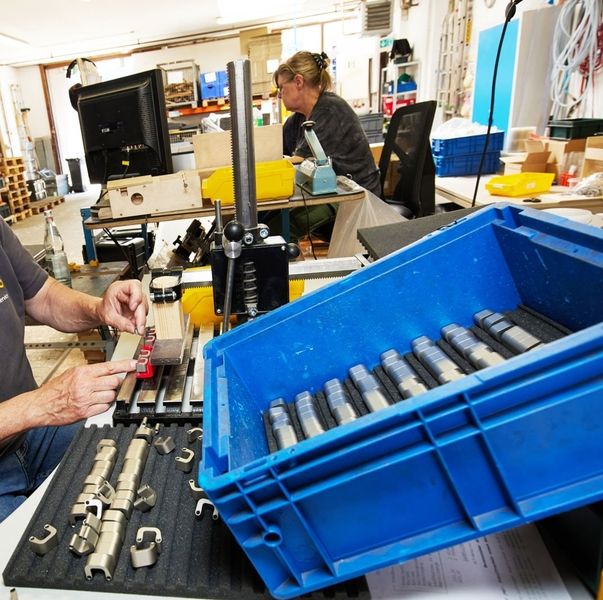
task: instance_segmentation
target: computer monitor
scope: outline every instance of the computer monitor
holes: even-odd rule
[[[78,113],[89,177],[91,182],[105,184],[110,180],[143,175],[160,175],[173,172],[161,69],[155,69],[91,85],[80,87],[74,90],[72,101]]]

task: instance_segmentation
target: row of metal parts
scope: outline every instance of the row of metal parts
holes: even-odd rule
[[[474,314],[475,323],[514,354],[519,354],[539,346],[542,342],[523,328],[515,324],[502,314],[487,309]],[[471,330],[452,322],[441,329],[442,336],[448,344],[476,369],[482,369],[504,361],[504,357],[478,338]],[[411,342],[413,354],[440,385],[465,377],[465,373],[436,343],[426,336],[421,336]],[[396,386],[403,400],[425,392],[429,389],[410,364],[397,350],[391,349],[381,354],[381,366]],[[374,412],[390,406],[390,402],[378,378],[363,365],[359,364],[349,369],[349,375],[369,411]],[[290,409],[282,397],[270,402],[268,414],[270,424],[278,449],[295,445],[299,440],[289,414]],[[360,417],[340,379],[331,379],[324,384],[324,392],[327,405],[337,424],[342,425]],[[313,396],[306,390],[295,396],[294,406],[304,438],[310,438],[326,431],[318,415]]]
[[[103,439],[99,441],[91,470],[85,479],[83,488],[69,514],[69,523],[75,528],[81,519],[80,529],[71,536],[68,549],[77,556],[87,556],[84,572],[87,579],[91,580],[96,571],[101,571],[109,582],[112,578],[123,543],[128,522],[134,509],[146,512],[156,504],[156,492],[148,485],[140,485],[151,444],[161,456],[175,451],[175,443],[172,436],[158,436],[159,426],[149,427],[146,417],[136,431],[126,450],[122,468],[115,487],[108,483],[116,462],[118,452],[116,442],[111,439]],[[131,564],[135,569],[155,564],[162,547],[161,531],[155,527],[142,527],[137,530],[136,543],[130,546]],[[43,556],[58,545],[57,529],[52,524],[46,524],[44,537],[29,536],[29,547],[38,555]],[[191,478],[188,482],[192,498],[196,501],[195,516],[202,518],[204,509],[210,507],[214,521],[219,518],[218,510]],[[188,448],[182,448],[182,454],[175,457],[175,468],[185,473],[191,473],[194,461],[194,452]],[[200,426],[187,430],[187,442],[198,443],[203,433]]]

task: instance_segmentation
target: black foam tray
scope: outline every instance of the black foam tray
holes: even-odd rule
[[[196,479],[200,443],[188,444],[185,431],[194,425],[180,426],[174,425],[161,428],[160,435],[171,435],[176,443],[176,450],[168,455],[160,455],[154,448],[150,449],[142,481],[150,485],[157,492],[157,505],[144,514],[134,509],[127,529],[125,539],[112,580],[107,582],[100,572],[89,582],[84,575],[85,557],[77,557],[68,550],[69,539],[76,530],[69,525],[68,516],[73,502],[82,489],[83,481],[90,470],[99,440],[105,438],[116,439],[119,451],[117,462],[110,480],[114,485],[121,468],[126,448],[136,429],[136,425],[82,429],[74,440],[8,564],[3,574],[5,586],[49,588],[119,593],[129,593],[199,598],[258,599],[271,597],[254,568],[222,520],[213,521],[206,510],[202,519],[194,517],[196,503],[189,492],[188,479]],[[163,549],[156,564],[149,568],[132,569],[128,549],[134,541],[139,526],[156,526],[162,531]],[[370,598],[365,578],[359,578],[313,593],[307,598]],[[59,545],[44,556],[37,556],[29,549],[28,536],[43,537],[46,522],[58,529]],[[195,450],[195,465],[190,475],[177,470],[174,460],[184,446]]]

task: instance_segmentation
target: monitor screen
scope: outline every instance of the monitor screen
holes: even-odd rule
[[[78,112],[89,178],[91,182],[104,184],[110,180],[143,175],[161,175],[173,172],[165,105],[162,74],[160,69],[148,71],[78,88],[73,100]]]

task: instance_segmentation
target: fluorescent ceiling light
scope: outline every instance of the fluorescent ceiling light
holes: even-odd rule
[[[285,3],[281,0],[265,0],[261,3],[257,3],[247,0],[218,0],[218,9],[219,15],[216,20],[218,24],[222,25],[252,21],[269,17],[277,17],[291,12],[291,7],[287,8]]]
[[[29,43],[23,40],[6,34],[0,33],[0,45],[4,45],[16,47],[30,47]]]

